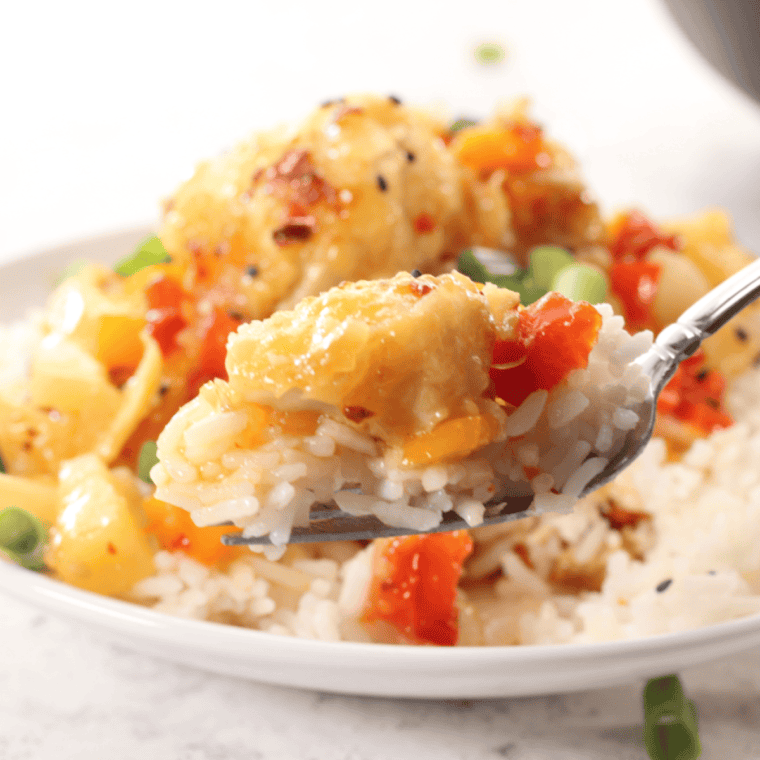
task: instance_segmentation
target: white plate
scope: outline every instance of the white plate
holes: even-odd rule
[[[213,672],[277,684],[334,692],[397,697],[470,698],[521,696],[577,691],[629,682],[668,673],[760,645],[760,615],[691,631],[630,641],[582,645],[453,648],[409,647],[352,643],[328,643],[284,637],[213,623],[185,620],[79,590],[13,565],[0,564],[0,590],[27,603],[80,622],[117,642],[141,652]],[[56,276],[68,262],[84,257],[109,263],[128,252],[149,230],[139,229],[63,246],[0,268],[1,321],[22,316],[31,304],[42,304]]]

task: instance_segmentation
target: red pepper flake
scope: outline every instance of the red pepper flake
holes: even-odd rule
[[[425,212],[421,212],[414,220],[414,229],[419,234],[427,234],[435,230],[437,225],[434,218],[429,214]]]
[[[434,286],[428,283],[424,282],[420,282],[415,279],[410,284],[410,289],[412,293],[421,298],[431,292],[434,288]]]
[[[189,550],[191,546],[191,542],[187,535],[180,533],[167,542],[166,548],[170,551],[185,550]]]
[[[48,417],[52,422],[59,422],[62,418],[61,412],[57,409],[50,407],[45,407],[41,409]]]
[[[612,499],[608,499],[606,505],[600,507],[600,513],[608,522],[613,530],[619,531],[626,527],[636,528],[640,522],[651,519],[651,515],[646,512],[625,509]]]
[[[344,406],[343,411],[344,416],[353,422],[358,423],[370,417],[374,416],[374,412],[362,406]]]
[[[108,373],[109,379],[112,385],[116,386],[117,388],[121,388],[129,379],[134,374],[135,368],[131,366],[116,366],[109,368]],[[148,328],[150,332],[150,324]],[[159,340],[159,347],[161,344]]]
[[[114,555],[118,552],[116,548],[112,542],[108,542],[107,546],[107,550],[109,554]]]
[[[513,552],[519,557],[528,568],[534,569],[534,566],[530,557],[529,552],[527,546],[523,543],[516,543],[512,548]]]
[[[206,249],[205,245],[196,240],[192,240],[187,243],[187,247],[194,259],[195,269],[196,274],[199,280],[203,281],[209,279],[211,274],[211,270],[209,266],[211,255]]]
[[[337,108],[333,116],[333,121],[336,123],[340,122],[345,116],[362,114],[365,110],[361,107],[344,104]]]
[[[299,243],[304,242],[312,236],[316,228],[314,217],[303,217],[298,221],[290,221],[273,232],[273,238],[276,244],[281,247],[295,243]]]
[[[270,194],[287,203],[289,207],[289,216],[295,215],[323,200],[334,205],[336,198],[335,190],[323,177],[313,163],[309,152],[303,148],[286,152],[279,162],[269,167],[263,172],[264,192]]]

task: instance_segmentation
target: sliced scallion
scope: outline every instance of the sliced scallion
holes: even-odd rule
[[[520,270],[516,270],[514,274],[505,275],[495,274],[490,271],[475,255],[471,249],[465,249],[459,256],[457,267],[458,271],[470,277],[473,281],[482,283],[491,282],[502,287],[509,287],[509,283],[516,282],[520,277]]]
[[[574,262],[572,255],[563,247],[546,245],[537,247],[531,250],[529,258],[531,275],[536,286],[542,288],[547,292],[552,289],[553,283],[557,273]]]
[[[605,301],[607,293],[607,285],[605,277],[600,271],[589,265],[578,263],[573,263],[556,273],[549,289],[557,291],[573,301],[585,301],[592,304],[597,304]]]
[[[686,698],[679,680],[675,675],[650,680],[645,687],[643,699],[645,719],[644,728],[644,742],[651,760],[694,760],[701,755],[701,746],[698,733],[696,709],[693,703]]]
[[[531,303],[544,295],[545,291],[536,288],[530,278],[530,273],[526,270],[516,269],[513,274],[494,274],[481,262],[477,258],[471,249],[461,252],[458,262],[458,270],[474,281],[482,283],[492,283],[500,287],[508,289],[518,293],[522,304]]]
[[[478,63],[482,65],[493,65],[501,62],[505,56],[505,50],[500,44],[493,42],[487,42],[479,45],[475,50],[475,58]]]
[[[59,274],[55,279],[54,284],[56,287],[62,283],[65,280],[77,274],[87,266],[88,262],[84,260],[75,260],[67,265]]]
[[[43,569],[42,552],[46,539],[47,533],[41,522],[32,514],[17,507],[9,507],[0,512],[0,550],[19,564],[29,569],[38,570]]]
[[[448,129],[450,133],[455,133],[463,129],[475,126],[479,123],[477,121],[472,119],[463,117],[456,120],[450,125]]]
[[[158,463],[157,450],[157,442],[150,440],[143,443],[138,458],[138,477],[146,483],[152,484],[153,482],[150,476],[150,471],[154,465]]]
[[[142,242],[133,253],[117,262],[113,270],[121,276],[128,277],[145,268],[152,265],[170,262],[171,258],[159,238],[155,236],[151,236]]]
[[[536,284],[530,269],[522,269],[516,268],[512,274],[496,274],[490,271],[475,255],[472,250],[464,250],[460,255],[458,263],[458,270],[470,277],[474,281],[484,283],[489,282],[503,288],[511,290],[519,294],[522,305],[528,305],[540,299],[547,292],[546,288],[541,287]]]

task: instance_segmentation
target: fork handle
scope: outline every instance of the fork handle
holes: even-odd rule
[[[638,362],[652,380],[652,388],[655,398],[674,373],[681,361],[695,353],[704,339],[716,332],[728,321],[760,296],[760,259],[745,267],[705,295],[683,313],[678,320],[662,330],[651,348]]]

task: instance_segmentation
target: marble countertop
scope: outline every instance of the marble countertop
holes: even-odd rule
[[[641,683],[570,695],[512,699],[470,700],[400,700],[343,696],[289,689],[218,676],[164,662],[104,641],[89,630],[3,597],[0,620],[0,760],[79,760],[104,756],[112,760],[336,760],[556,760],[643,760],[647,757],[641,742]],[[698,706],[704,760],[742,760],[760,757],[760,649],[682,672],[681,677],[688,694]]]
[[[540,0],[472,0],[464,12],[442,19],[439,2],[387,0],[378,14],[351,0],[266,5],[223,0],[213,6],[166,0],[136,0],[126,6],[89,0],[41,1],[7,8],[0,61],[4,76],[0,130],[0,262],[55,243],[128,227],[158,215],[158,198],[171,192],[196,161],[260,128],[297,117],[322,100],[352,91],[389,92],[423,105],[443,104],[456,115],[487,114],[497,101],[528,92],[542,121],[579,156],[591,188],[611,207],[637,202],[658,214],[681,214],[708,205],[724,206],[734,215],[741,240],[760,242],[757,172],[760,155],[760,109],[710,70],[678,33],[659,0]],[[159,661],[106,642],[85,629],[4,597],[0,598],[0,760],[79,760],[83,758],[186,760],[450,760],[636,760],[647,757],[641,742],[641,683],[570,696],[480,701],[403,701],[306,692],[221,677]],[[704,758],[760,758],[760,649],[684,672],[683,680],[700,713]],[[507,55],[501,67],[477,69],[471,53],[483,40],[503,43]]]

